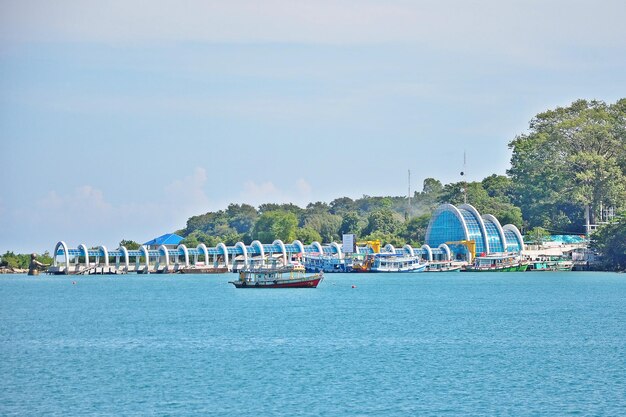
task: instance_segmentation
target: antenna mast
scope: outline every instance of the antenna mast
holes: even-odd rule
[[[464,180],[463,179],[462,185],[463,187],[464,203],[467,204],[467,182]],[[463,162],[463,170],[460,174],[462,177],[466,175],[466,152],[464,149]]]
[[[410,216],[411,206],[411,172],[412,171],[408,170],[408,201],[407,218],[411,217]]]

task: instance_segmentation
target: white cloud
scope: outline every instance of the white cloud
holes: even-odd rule
[[[246,181],[243,185],[243,189],[239,197],[240,201],[255,206],[265,203],[292,203],[303,207],[311,202],[312,188],[308,182],[304,179],[300,177],[295,183],[285,184],[285,187],[278,187],[271,181],[264,181],[260,182],[250,181]]]
[[[151,185],[155,189],[154,198],[149,201],[127,201],[117,204],[110,202],[102,191],[90,185],[81,186],[67,192],[50,191],[47,195],[23,209],[15,209],[0,219],[0,227],[6,234],[0,235],[0,248],[21,251],[42,251],[53,245],[59,240],[64,240],[71,245],[85,244],[89,246],[103,244],[114,247],[121,239],[147,240],[155,236],[184,227],[189,216],[206,212],[216,208],[210,206],[211,202],[205,190],[207,175],[204,168],[196,167],[191,175],[168,182],[164,181],[163,187]]]
[[[298,179],[296,183],[296,187],[299,193],[303,196],[308,197],[311,195],[312,189],[311,185],[305,180],[305,179],[302,178]]]

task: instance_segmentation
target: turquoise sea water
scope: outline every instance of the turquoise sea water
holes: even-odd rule
[[[236,275],[173,276],[57,277],[0,276],[0,416],[75,416],[92,415],[119,416],[325,416],[508,415],[512,416],[619,415],[626,414],[626,275],[605,273],[450,273],[446,274],[328,274],[317,289],[236,289],[226,282]]]

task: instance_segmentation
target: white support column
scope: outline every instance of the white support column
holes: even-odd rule
[[[273,245],[277,245],[281,248],[283,257],[283,264],[286,265],[287,265],[288,262],[287,259],[286,249],[284,244],[282,240],[275,240],[273,243]]]
[[[254,247],[255,246],[259,248],[260,255],[261,257],[261,265],[265,265],[265,254],[264,250],[263,245],[260,241],[256,240],[251,243],[250,247]]]
[[[54,250],[53,265],[53,266],[57,266],[57,253],[59,248],[62,248],[64,253],[64,257],[66,268],[66,272],[69,272],[70,267],[70,263],[68,249],[66,243],[63,241],[59,241],[56,245]]]
[[[239,247],[243,250],[242,251],[244,258],[244,267],[248,267],[249,265],[248,260],[247,249],[244,243],[242,242],[237,242],[235,246],[235,248]],[[233,268],[235,265],[235,257],[233,257]]]
[[[140,248],[140,251],[143,252],[146,260],[146,273],[150,273],[150,267],[149,269],[150,263],[150,259],[149,252],[146,246],[144,245],[143,244]]]
[[[165,269],[168,270],[169,270],[170,262],[169,253],[167,248],[164,244],[159,247],[159,251],[164,253],[165,257]]]
[[[205,257],[204,265],[207,267],[209,266],[209,259],[208,250],[205,244],[203,243],[202,243],[197,246],[198,251],[199,250],[202,251]]]
[[[105,260],[104,261],[104,265],[107,269],[109,266],[109,260],[108,251],[106,247],[105,246],[101,246],[100,245],[99,250],[103,252],[104,256],[103,254]]]
[[[129,267],[129,256],[127,248],[124,246],[120,246],[119,249],[123,254],[124,256],[124,263],[126,272],[128,271]]]
[[[188,267],[190,266],[189,259],[189,254],[187,248],[184,244],[179,244],[177,248],[179,251],[182,249],[184,256],[185,266]]]
[[[90,266],[88,249],[87,248],[85,244],[80,244],[78,247],[79,250],[82,250],[85,256],[85,267],[87,268]]]
[[[340,260],[344,259],[344,255],[341,247],[338,243],[334,242],[330,242],[330,247],[334,247],[336,250],[337,255]]]
[[[227,246],[224,243],[220,242],[216,247],[216,249],[221,250],[224,256],[224,263],[227,268],[228,268],[229,262],[229,258]]]

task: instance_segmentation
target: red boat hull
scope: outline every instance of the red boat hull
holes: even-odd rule
[[[313,279],[298,281],[294,282],[294,280],[277,280],[276,282],[270,281],[266,282],[250,283],[235,281],[230,282],[237,288],[316,288],[319,283],[323,278],[322,277],[318,277]]]

